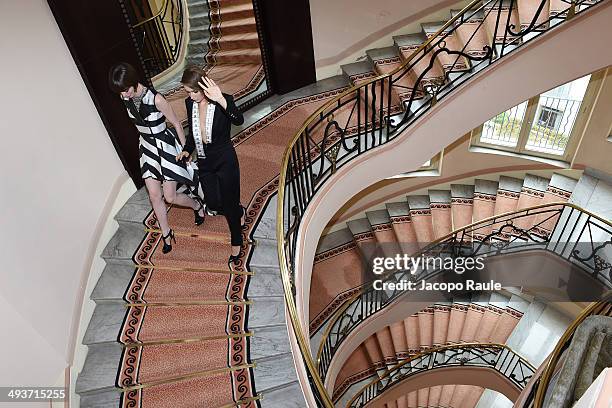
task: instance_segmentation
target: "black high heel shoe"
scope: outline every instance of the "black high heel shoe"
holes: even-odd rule
[[[171,228],[166,236],[162,236],[163,243],[162,254],[166,254],[172,250],[172,242],[176,243],[176,241],[173,230]],[[168,242],[166,242],[166,239],[168,239]]]
[[[231,267],[236,261],[240,259],[240,250],[239,253],[236,255],[230,255],[228,259],[228,266]]]
[[[207,212],[205,203],[198,201],[200,205],[197,209],[193,210],[194,212],[194,222],[196,226],[200,226],[204,223]],[[199,216],[199,211],[201,210],[204,209],[204,216]]]

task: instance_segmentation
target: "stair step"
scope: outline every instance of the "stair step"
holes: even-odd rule
[[[410,209],[407,203],[405,202],[395,202],[393,203],[387,203],[386,206],[388,212],[390,216],[390,217],[394,217],[403,216],[409,215],[409,211]]]
[[[531,174],[526,174],[523,183],[522,187],[542,192],[546,191],[550,181],[550,179]]]
[[[197,0],[199,1],[195,1],[188,4],[188,11],[190,15],[195,14],[204,13],[208,13],[209,8],[208,7],[208,1],[206,0]]]
[[[557,189],[563,190],[571,193],[574,189],[578,182],[577,180],[558,173],[553,173],[549,183],[549,187],[553,187]]]
[[[361,61],[343,65],[339,66],[344,74],[353,84],[355,79],[360,79],[368,77],[375,77],[374,67],[373,67],[369,60]]]
[[[79,407],[84,408],[102,408],[119,407],[120,405],[121,394],[118,389],[113,390],[89,393],[84,395],[80,396]]]
[[[195,14],[190,14],[189,19],[190,26],[196,27],[200,26],[204,26],[208,27],[210,24],[210,18],[208,14],[208,11],[202,11]]]
[[[256,366],[253,371],[255,376],[255,386],[258,391],[265,394],[267,390],[272,390],[276,388],[290,384],[297,381],[292,354],[290,352],[282,355],[266,358],[256,360]]]
[[[260,403],[262,408],[276,408],[280,407],[287,408],[302,408],[306,406],[301,388],[297,381],[279,387],[267,390],[265,394],[263,394],[263,398]]]
[[[257,32],[255,16],[242,18],[225,21],[222,21],[220,25],[222,35],[226,35],[240,33],[253,32]]]
[[[97,304],[95,308],[84,336],[83,344],[88,345],[92,345],[97,343],[116,342],[122,326],[127,310],[125,304],[117,303],[104,303],[102,304]]]
[[[353,241],[353,235],[348,227],[322,236],[319,242],[317,249],[316,254],[320,254],[330,250],[349,243]]]
[[[114,218],[118,223],[137,223],[141,225],[152,209],[149,200],[148,195],[145,188],[141,188],[135,193],[128,200],[117,213]]]
[[[396,46],[400,47],[419,46],[424,43],[427,39],[426,35],[420,31],[419,33],[415,33],[395,36],[393,36],[393,40]]]
[[[361,234],[368,232],[371,232],[371,226],[367,218],[363,218],[354,220],[347,222],[347,225],[350,231],[353,235],[353,236]]]
[[[388,224],[392,221],[390,221],[389,213],[385,210],[378,210],[374,211],[368,211],[366,212],[366,216],[370,225],[373,226],[383,224]]]
[[[235,4],[221,7],[220,12],[221,20],[238,19],[253,16],[254,14],[253,7],[252,3],[246,2],[242,4]]]
[[[388,46],[390,47],[385,47],[373,49],[366,50],[366,54],[372,63],[379,60],[390,59],[395,58],[399,58],[399,53],[397,47],[393,46]]]
[[[277,243],[275,239],[271,240],[263,238],[258,238],[256,246],[254,252],[250,261],[250,266],[261,266],[278,267],[279,263],[278,258],[278,254]]]
[[[250,339],[250,344],[249,351],[252,359],[258,359],[267,357],[276,356],[291,352],[290,342],[289,341],[286,325],[282,324],[283,325],[273,326],[257,329],[253,336]]]
[[[134,265],[107,264],[104,269],[90,297],[93,301],[100,302],[107,301],[124,302],[123,297],[127,288],[131,281],[135,271]]]
[[[259,48],[254,48],[250,49],[239,49],[221,50],[219,51],[215,50],[205,57],[209,62],[226,63],[234,65],[239,64],[254,64],[261,63],[261,53]]]
[[[283,296],[284,292],[280,271],[277,266],[274,269],[274,273],[257,273],[253,276],[250,279],[248,290],[248,296],[251,297],[279,296]]]
[[[254,302],[250,307],[248,326],[250,330],[256,331],[257,328],[264,327],[283,325],[285,324],[285,301],[283,296],[257,297],[254,296],[250,299]]]
[[[251,49],[259,49],[259,38],[257,32],[251,32],[247,33],[242,33],[226,35],[222,35],[221,39],[219,41],[219,48],[223,50]]]
[[[118,369],[123,349],[120,343],[106,343],[89,345],[86,359],[82,370],[79,374],[76,383],[76,393],[83,394],[106,390],[116,390],[115,383]]]
[[[494,196],[496,195],[499,187],[499,182],[495,181],[480,179],[475,180],[474,192],[476,193],[485,194],[489,195]]]
[[[450,204],[451,202],[451,192],[448,190],[428,190],[428,192],[430,203],[439,203]]]
[[[119,228],[113,236],[101,254],[102,258],[106,260],[117,260],[121,261],[132,262],[132,257],[140,245],[145,235],[144,226],[141,229],[137,228],[134,229],[130,228]]]
[[[210,33],[208,29],[208,26],[191,26],[189,31],[189,35],[190,41],[196,40],[200,40],[202,39],[206,41],[210,38]]]

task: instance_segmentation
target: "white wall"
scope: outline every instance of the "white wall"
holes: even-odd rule
[[[0,106],[3,158],[0,162],[2,185],[0,244],[2,266],[0,270],[0,339],[0,385],[32,385],[49,386],[56,382],[72,359],[72,349],[81,309],[82,293],[102,227],[114,198],[113,188],[124,173],[123,169],[49,8],[45,0],[1,0],[0,5],[0,53],[2,60],[0,71]]]

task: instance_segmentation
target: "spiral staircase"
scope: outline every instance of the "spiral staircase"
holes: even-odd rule
[[[386,323],[352,345],[350,335],[359,331],[356,326],[336,331],[335,322],[364,293],[361,260],[377,243],[392,248],[423,250],[433,241],[442,240],[475,223],[482,223],[469,232],[471,237],[487,237],[506,221],[509,214],[520,212],[513,225],[551,242],[558,220],[590,223],[591,215],[561,204],[566,202],[584,205],[580,200],[594,183],[592,175],[577,180],[555,172],[546,177],[527,173],[523,179],[508,176],[486,177],[397,199],[347,222],[346,226],[322,238],[316,251],[311,281],[305,286],[298,273],[301,226],[316,197],[337,172],[350,162],[403,137],[405,132],[458,90],[469,87],[469,81],[509,54],[520,59],[520,48],[568,21],[596,14],[598,9],[605,10],[607,1],[528,0],[473,1],[463,10],[451,10],[449,21],[424,23],[421,32],[394,37],[394,46],[368,51],[366,60],[341,67],[343,74],[353,87],[313,114],[296,135],[287,149],[281,168],[276,213],[270,205],[258,229],[264,247],[277,247],[290,338],[284,338],[280,285],[273,285],[274,303],[256,302],[248,328],[263,332],[272,331],[274,353],[261,357],[255,371],[272,380],[264,387],[271,397],[259,400],[260,396],[222,406],[303,406],[297,380],[309,406],[325,407],[344,406],[361,393],[389,407],[418,407],[472,408],[487,400],[483,386],[460,384],[431,385],[386,399],[373,391],[361,390],[371,382],[378,391],[395,387],[394,381],[405,376],[405,364],[436,355],[449,355],[477,341],[483,350],[472,349],[469,353],[504,353],[513,336],[525,336],[523,327],[535,321],[528,317],[543,309],[542,303],[521,293],[499,292],[453,299],[412,310],[400,320]],[[124,349],[115,343],[126,306],[115,304],[123,298],[134,250],[113,242],[104,253],[109,265],[105,278],[114,281],[112,293],[104,293],[102,283],[92,297],[99,304],[85,342],[91,350],[78,384],[84,406],[117,406],[116,367],[108,364],[119,360]],[[236,21],[225,38],[247,46],[253,40],[244,35],[251,22],[245,14],[246,2],[222,2]],[[310,322],[297,312],[296,299],[303,287],[315,294],[308,303]],[[123,214],[118,218],[130,231],[123,236],[136,246],[142,238],[141,226],[136,234],[132,215],[124,221]],[[204,17],[201,11],[209,2],[189,1],[194,18]],[[392,295],[362,320],[361,324],[394,303]],[[141,195],[137,211],[139,219],[150,211]],[[273,310],[274,325],[258,317],[268,314],[264,309]],[[532,390],[542,393],[549,383],[531,383]],[[249,289],[254,293],[266,294],[267,284]],[[275,260],[266,263],[263,268],[277,273]],[[219,60],[235,57],[236,51],[218,54]],[[177,296],[188,288],[177,281]],[[344,353],[343,361],[334,361],[339,349]],[[298,375],[284,369],[295,363]],[[278,381],[272,384],[273,373],[283,373]],[[184,353],[181,361],[192,362],[189,353]],[[518,395],[527,384],[514,385]],[[277,242],[270,241],[275,223]],[[425,157],[420,151],[413,154],[422,162]],[[223,337],[226,333],[206,333]],[[196,56],[197,46],[189,51]],[[336,372],[328,377],[331,366]],[[533,211],[540,206],[548,210]],[[159,363],[160,372],[167,368]]]
[[[410,170],[444,146],[426,134],[434,117],[449,119],[442,114],[457,96],[474,89],[464,85],[473,78],[486,78],[490,67],[511,54],[518,60],[521,47],[550,31],[604,2],[473,2],[461,11],[452,11],[449,21],[423,24],[423,32],[395,37],[393,47],[367,51],[367,60],[341,67],[353,87],[313,114],[297,133],[286,152],[282,167],[277,213],[278,252],[292,331],[295,337],[294,353],[302,356],[296,363],[302,384],[310,384],[305,393],[310,406],[343,406],[350,397],[342,394],[356,381],[369,377],[391,378],[390,367],[412,352],[435,345],[480,339],[491,346],[493,341],[507,341],[513,330],[504,306],[495,314],[476,302],[486,303],[484,299],[470,299],[467,310],[480,310],[480,318],[470,317],[470,326],[483,319],[483,331],[477,334],[462,326],[452,328],[439,316],[440,331],[433,331],[436,308],[412,310],[393,324],[384,319],[386,307],[398,314],[396,292],[376,296],[364,284],[361,258],[368,258],[376,245],[400,249],[407,244],[425,252],[437,243],[452,245],[453,240],[467,246],[477,241],[492,251],[519,236],[524,243],[534,238],[545,246],[578,237],[565,234],[569,225],[585,225],[596,219],[605,230],[610,222],[567,202],[576,187],[585,184],[556,173],[546,178],[529,174],[522,179],[503,177],[429,191],[387,203],[384,209],[375,208],[323,238],[315,252],[309,239],[318,235],[341,200],[377,179],[366,171],[367,164],[385,166],[386,177],[399,169],[402,149],[415,148],[407,157],[402,171]],[[475,406],[483,393],[481,388],[452,387],[460,382],[436,388],[436,384],[385,400],[375,392],[387,389],[378,382],[368,392],[377,397],[377,406],[438,406],[443,395],[445,406]],[[610,287],[608,268],[584,264],[585,270],[605,287]],[[549,384],[537,382],[536,406],[542,407],[541,393]],[[414,279],[418,281],[432,276],[419,271]],[[302,265],[314,254],[314,267]],[[572,254],[557,254],[570,263]],[[440,311],[455,306],[438,304]],[[519,306],[515,316],[520,323],[521,310]],[[365,406],[369,398],[354,406]],[[522,383],[514,397],[527,385]],[[507,224],[513,232],[502,231]],[[350,186],[350,175],[357,178]]]

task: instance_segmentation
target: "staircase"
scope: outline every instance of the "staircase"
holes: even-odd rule
[[[76,390],[83,408],[128,406],[125,396],[143,386],[144,396],[139,403],[144,407],[206,406],[211,408],[232,407],[304,407],[304,401],[293,367],[284,315],[284,303],[275,245],[265,227],[274,223],[267,218],[275,214],[265,213],[254,235],[259,242],[249,262],[253,275],[242,276],[249,279],[248,300],[233,302],[239,304],[249,302],[248,321],[243,332],[234,333],[240,347],[247,346],[249,360],[239,365],[228,360],[227,304],[217,296],[226,289],[228,272],[217,271],[213,265],[206,267],[210,253],[203,253],[203,260],[194,252],[192,264],[163,265],[161,261],[152,269],[137,267],[135,257],[148,236],[144,229],[151,210],[145,188],[134,194],[114,217],[120,227],[102,253],[106,266],[90,297],[97,304],[82,341],[88,348],[86,360],[76,382]],[[266,395],[265,400],[258,402],[256,397],[242,399],[242,404],[232,403],[232,393],[223,377],[240,365],[252,365],[254,396]],[[137,325],[130,325],[134,310],[142,309],[141,302],[147,302],[144,321]],[[225,222],[220,216],[206,219],[207,225],[224,227]],[[180,218],[170,210],[170,221],[177,231],[183,226]],[[178,236],[179,243],[170,254],[186,249],[186,236]],[[136,357],[139,364],[132,374],[130,360]],[[227,237],[219,232],[219,239],[213,234],[206,239],[219,240]],[[219,388],[226,391],[219,400]],[[191,221],[190,210],[183,210]],[[161,323],[155,326],[146,320]]]
[[[264,78],[260,45],[252,1],[248,0],[227,1],[187,0],[189,23],[189,34],[185,57],[185,65],[192,65],[203,67],[209,76],[219,83],[225,92],[232,94],[237,99],[257,89]],[[182,92],[178,92],[182,75],[182,69],[159,84],[155,84],[157,90],[166,96],[172,104],[178,98],[177,106],[172,105],[183,119],[182,98],[187,97]]]
[[[365,384],[382,375],[389,369],[404,360],[433,347],[465,343],[490,343],[505,344],[525,314],[530,310],[531,302],[522,296],[494,293],[473,294],[471,298],[455,299],[449,303],[438,303],[380,330],[368,338],[354,351],[338,374],[334,388],[334,401],[340,401],[339,406],[346,406],[346,402]],[[424,389],[407,394],[406,405],[397,404],[403,407],[457,407],[474,408],[485,389],[463,385],[444,385]],[[570,320],[562,320],[566,325]]]
[[[448,27],[439,34],[437,38],[443,39],[445,47],[452,52],[462,51],[466,56],[459,56],[442,51],[434,57],[431,67],[429,55],[433,55],[435,48],[427,48],[411,60],[417,61],[408,74],[401,78],[391,92],[391,103],[396,113],[404,109],[416,84],[415,99],[434,96],[439,88],[446,82],[451,81],[461,73],[482,68],[479,58],[485,57],[486,46],[504,40],[504,32],[498,28],[496,10],[499,6],[493,2],[484,1],[481,9],[468,15],[468,20],[458,25],[456,30],[451,30],[453,26]],[[430,38],[435,36],[438,31],[444,27],[446,21],[422,22],[420,31],[392,37],[393,42],[391,46],[367,50],[363,60],[341,66],[342,73],[352,85],[359,85],[369,79],[392,72],[399,67]],[[551,19],[550,25],[556,24],[564,20],[555,16],[569,6],[561,0],[551,0],[536,18],[539,0],[519,0],[513,2],[513,9],[509,23],[520,29],[526,29],[534,20],[537,26]],[[504,25],[511,5],[509,0],[504,0],[500,19]],[[513,35],[505,35],[505,41],[518,43]],[[460,10],[450,10],[450,17],[457,15]],[[386,105],[388,89],[382,92]],[[470,58],[477,59],[470,62]]]
[[[365,216],[346,222],[346,227],[331,233],[321,238],[313,266],[311,292],[318,294],[310,299],[310,332],[312,336],[319,332],[323,324],[337,309],[342,302],[356,292],[356,287],[362,283],[362,259],[369,259],[369,252],[378,244],[386,246],[396,243],[409,253],[414,253],[419,249],[457,229],[492,216],[542,204],[568,201],[577,181],[561,174],[553,173],[550,179],[530,174],[523,179],[501,176],[496,180],[476,179],[473,184],[451,184],[448,190],[431,189],[425,194],[409,195],[403,200],[395,200],[385,204],[385,209],[366,211]],[[491,230],[482,229],[479,234],[486,235]],[[545,228],[550,225],[545,223],[540,227]]]

